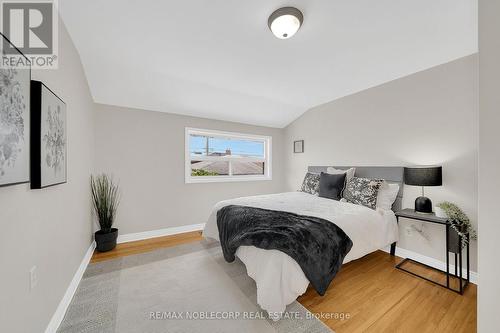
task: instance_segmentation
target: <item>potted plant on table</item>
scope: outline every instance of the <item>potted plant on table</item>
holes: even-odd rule
[[[100,252],[104,252],[109,251],[115,248],[118,234],[118,228],[112,228],[115,218],[120,196],[119,192],[118,185],[114,183],[111,177],[105,174],[95,176],[91,176],[91,189],[93,208],[101,230],[95,232],[96,249]]]
[[[443,210],[446,216],[451,223],[451,229],[448,237],[449,247],[448,251],[455,253],[461,252],[459,251],[466,246],[470,238],[471,239],[477,240],[477,234],[470,221],[467,215],[456,205],[450,202],[445,201],[438,204],[437,207]],[[461,241],[459,244],[459,238]]]

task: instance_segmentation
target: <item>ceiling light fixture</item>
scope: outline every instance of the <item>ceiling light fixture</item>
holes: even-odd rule
[[[298,31],[302,24],[303,20],[303,15],[301,11],[296,8],[292,7],[284,7],[278,9],[271,14],[268,20],[268,25],[270,29],[277,38],[282,39],[287,39],[291,37]]]

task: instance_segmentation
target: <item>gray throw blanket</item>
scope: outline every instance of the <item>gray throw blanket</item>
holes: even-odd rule
[[[224,257],[227,262],[235,261],[235,253],[239,246],[253,246],[263,249],[274,249],[284,252],[297,262],[314,288],[320,295],[324,295],[329,285],[339,270],[345,257],[350,250],[353,244],[351,240],[344,231],[333,223],[320,218],[300,215],[288,212],[269,210],[244,206],[230,205],[224,207],[217,212],[217,223],[221,245]]]

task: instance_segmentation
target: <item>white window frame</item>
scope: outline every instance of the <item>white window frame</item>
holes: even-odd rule
[[[185,130],[185,183],[198,183],[221,182],[248,181],[255,181],[272,180],[272,136],[267,136],[255,135],[232,132],[227,132],[215,130],[202,129],[186,127]],[[191,162],[192,158],[190,152],[190,136],[193,134],[198,135],[227,138],[239,139],[258,140],[264,142],[264,158],[243,157],[233,156],[200,156],[195,158],[195,160],[214,160],[229,161],[229,176],[191,176]],[[231,162],[235,160],[242,161],[255,161],[264,162],[264,175],[232,175]]]

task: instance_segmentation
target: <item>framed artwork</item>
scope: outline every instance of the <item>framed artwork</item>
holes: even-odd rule
[[[31,83],[31,184],[31,189],[38,189],[67,182],[67,123],[66,104],[55,94],[41,82],[32,80]]]
[[[1,62],[0,65],[0,186],[5,186],[29,182],[30,172],[30,89],[31,69],[29,65],[29,61],[4,35],[0,33]],[[10,54],[14,50],[18,52],[20,57],[24,57],[27,61],[21,65],[17,66],[15,62],[3,62],[6,57],[6,53],[3,47],[11,47]]]
[[[297,140],[299,141],[294,141],[294,153],[303,153],[304,151],[304,140]]]

